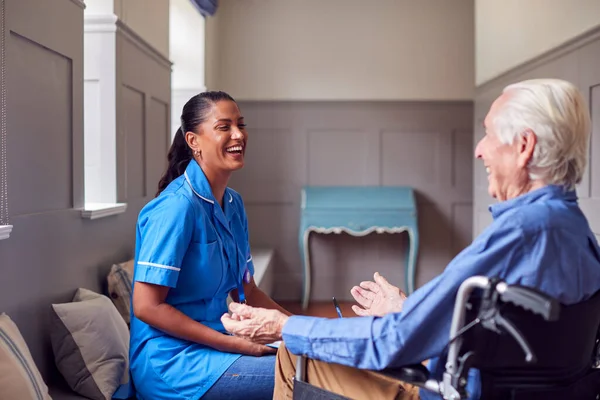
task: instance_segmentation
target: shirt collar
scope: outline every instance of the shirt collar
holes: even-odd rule
[[[515,198],[494,204],[489,206],[489,210],[495,220],[507,211],[540,201],[545,201],[555,199],[567,201],[577,201],[576,190],[567,191],[563,186],[555,185],[548,185],[524,194]]]
[[[201,199],[214,205],[216,201],[211,189],[210,184],[203,171],[194,158],[189,163],[184,173],[186,181],[196,196],[197,196]],[[232,194],[229,188],[225,188],[224,198],[226,203],[230,203],[234,200]]]

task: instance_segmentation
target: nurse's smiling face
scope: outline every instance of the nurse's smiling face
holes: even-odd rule
[[[244,157],[248,136],[244,119],[236,103],[228,100],[222,100],[213,104],[204,121],[197,128],[197,133],[191,146],[201,151],[197,159],[202,168],[214,172],[231,172],[244,167]]]

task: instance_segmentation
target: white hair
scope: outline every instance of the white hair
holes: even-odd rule
[[[520,82],[506,86],[502,92],[508,95],[493,121],[500,141],[511,145],[516,137],[530,131],[536,135],[537,141],[532,158],[529,164],[529,179],[538,179],[548,184],[562,185],[569,189],[574,189],[575,185],[581,182],[586,167],[591,124],[589,110],[578,88],[567,81],[555,79],[535,79]]]

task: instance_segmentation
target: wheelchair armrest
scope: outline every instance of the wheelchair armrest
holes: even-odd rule
[[[428,382],[430,375],[430,371],[422,364],[413,364],[405,366],[396,368],[388,368],[383,370],[373,371],[377,373],[391,378],[415,385],[419,386],[424,385],[427,380]]]

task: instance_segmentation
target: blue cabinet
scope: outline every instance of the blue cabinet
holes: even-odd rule
[[[354,236],[364,236],[372,232],[383,233],[392,233],[407,232],[409,236],[409,248],[406,253],[405,264],[405,290],[409,295],[414,289],[414,279],[419,241],[416,204],[413,189],[409,187],[371,186],[310,186],[302,188],[301,217],[299,235],[300,254],[303,266],[303,291],[302,300],[303,308],[307,307],[310,295],[311,275],[309,237],[311,232],[328,234],[344,232]]]

